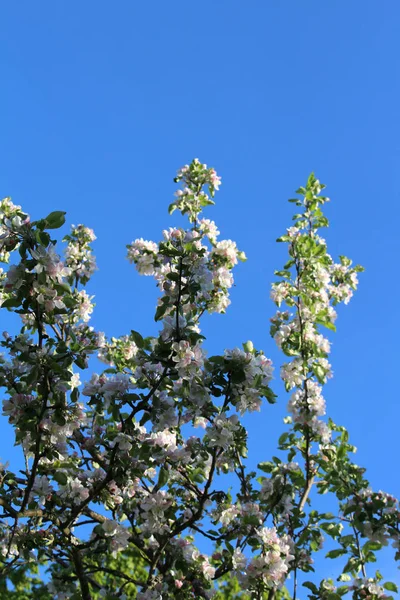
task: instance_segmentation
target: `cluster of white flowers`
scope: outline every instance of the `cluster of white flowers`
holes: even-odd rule
[[[60,257],[56,252],[54,246],[49,246],[48,250],[40,245],[37,250],[31,250],[31,255],[37,262],[33,270],[36,274],[44,273],[51,279],[57,282],[61,282],[64,277],[68,277],[71,273],[71,270],[65,266]]]
[[[198,226],[200,230],[209,240],[212,244],[216,244],[217,239],[220,233],[214,221],[207,219],[198,219]]]
[[[138,346],[130,336],[126,335],[119,338],[112,337],[100,350],[97,357],[103,362],[111,366],[115,365],[113,357],[117,353],[119,361],[122,359],[128,363],[135,358],[138,351]]]
[[[260,494],[260,499],[262,503],[268,505],[271,499],[274,498],[274,506],[276,513],[280,515],[281,519],[287,519],[291,515],[294,508],[294,496],[292,484],[290,477],[290,473],[298,474],[301,470],[298,463],[293,462],[289,463],[279,463],[275,469],[272,477],[268,478],[262,478]]]
[[[53,490],[54,492],[54,488],[51,484],[50,481],[46,475],[42,476],[37,476],[34,481],[31,494],[31,498],[37,498],[39,504],[44,505],[47,500],[51,497]]]
[[[21,206],[15,205],[11,200],[11,198],[7,197],[0,201],[0,262],[9,262],[10,252],[11,251],[18,247],[20,240],[20,234],[29,223],[30,221],[30,217],[22,211]]]
[[[150,241],[146,241],[141,238],[131,243],[128,247],[128,258],[131,263],[135,263],[138,272],[143,275],[155,275],[158,251],[158,245],[155,243]]]
[[[67,481],[64,485],[60,485],[57,491],[57,495],[62,499],[64,503],[69,504],[80,504],[84,500],[86,500],[89,496],[90,490],[82,484],[82,482],[76,477],[69,477],[67,473],[65,473]]]
[[[248,588],[259,585],[260,580],[267,589],[276,588],[280,587],[286,579],[290,566],[291,561],[294,559],[293,550],[293,543],[287,536],[279,537],[275,528],[271,528],[263,527],[257,531],[256,537],[257,537],[261,546],[261,553],[253,557],[248,560],[238,547],[233,554],[233,564],[240,581]]]
[[[316,179],[305,194],[304,205],[305,211],[303,215],[297,215],[298,222],[280,239],[289,243],[290,260],[283,272],[276,272],[285,278],[273,284],[271,297],[279,307],[284,301],[290,309],[295,308],[294,314],[279,310],[271,320],[271,332],[277,344],[288,355],[293,357],[292,361],[283,365],[281,369],[281,376],[287,390],[297,388],[291,397],[288,408],[293,417],[294,422],[308,428],[314,437],[324,443],[329,443],[330,433],[327,425],[320,419],[325,413],[325,404],[321,388],[314,379],[322,384],[333,375],[327,358],[330,351],[330,341],[317,330],[320,324],[333,329],[336,313],[332,305],[343,300],[347,303],[357,285],[357,272],[360,268],[351,266],[351,261],[341,256],[340,263],[336,265],[326,250],[326,243],[316,232],[320,215],[317,210],[320,203],[324,203],[327,199],[318,195],[322,187]],[[295,268],[293,278],[287,266]]]
[[[169,531],[172,524],[167,517],[167,510],[173,503],[173,498],[164,490],[160,490],[150,493],[146,493],[146,490],[142,490],[142,498],[136,510],[141,522],[142,535],[162,534]]]
[[[204,352],[198,343],[196,346],[191,346],[189,342],[184,340],[172,344],[172,348],[174,352],[172,359],[176,364],[176,368],[180,376],[184,379],[191,379],[204,365]]]
[[[343,510],[347,515],[350,511],[357,515],[362,515],[362,534],[371,541],[386,546],[391,542],[393,546],[400,555],[400,505],[398,499],[392,495],[382,491],[375,492],[369,487],[359,491],[349,498],[343,506]],[[381,518],[377,520],[376,515],[377,510]]]
[[[110,543],[110,547],[112,551],[113,557],[117,556],[118,552],[127,548],[129,544],[129,539],[130,535],[128,530],[122,526],[116,521],[107,519],[107,520],[103,522],[102,527],[105,537],[109,539]]]
[[[68,584],[64,581],[58,579],[54,577],[47,585],[47,590],[51,593],[55,600],[70,600],[76,593],[76,587],[72,584]]]
[[[326,406],[325,401],[322,395],[322,388],[314,380],[308,380],[303,388],[298,388],[292,395],[289,401],[288,408],[289,412],[293,415],[294,422],[306,425],[317,435],[320,436],[323,443],[328,443],[330,439],[330,432],[326,424],[317,418],[326,414]]]
[[[182,556],[186,562],[197,567],[207,580],[211,580],[215,574],[215,568],[210,563],[209,557],[205,554],[200,552],[189,539],[181,538],[171,540],[173,548],[174,546]]]
[[[164,318],[174,311],[175,304],[179,300],[181,307],[179,318],[189,318],[196,305],[202,312],[224,312],[229,304],[229,290],[233,284],[232,268],[237,264],[238,260],[245,260],[245,254],[239,251],[235,242],[229,240],[217,241],[219,232],[214,222],[207,219],[199,219],[198,215],[202,207],[213,202],[203,189],[203,185],[209,185],[213,195],[219,184],[219,179],[214,170],[208,168],[197,161],[179,171],[177,181],[184,180],[186,187],[177,193],[179,199],[172,205],[184,214],[188,213],[194,225],[193,229],[188,231],[176,228],[163,231],[164,240],[158,244],[138,238],[128,246],[128,259],[135,264],[139,273],[154,276],[164,295],[159,302]],[[190,286],[195,293],[193,297],[186,297]],[[168,324],[164,328],[164,336],[167,336]]]
[[[268,386],[272,378],[273,369],[271,360],[261,353],[247,352],[238,348],[231,350],[225,350],[224,355],[227,362],[232,364],[232,369],[239,370],[243,373],[243,380],[237,383],[234,381],[231,385],[232,394],[237,411],[243,414],[246,412],[259,411],[261,407],[263,392]],[[248,341],[246,345],[252,347],[252,343]]]
[[[122,373],[117,373],[116,375],[108,377],[104,374],[100,376],[94,372],[89,382],[85,383],[82,392],[85,396],[103,395],[107,404],[107,406],[112,398],[119,397],[128,392],[128,390],[134,387],[134,386],[129,375]]]
[[[67,266],[71,271],[73,278],[85,283],[89,280],[97,268],[95,257],[93,256],[90,244],[97,239],[93,230],[81,224],[77,226],[72,226],[70,235],[66,236],[63,240],[68,242],[65,252]]]
[[[3,414],[8,417],[10,423],[16,423],[25,416],[27,408],[30,405],[35,401],[35,397],[30,394],[18,394],[18,393],[11,396],[10,400],[4,399],[3,402]]]
[[[353,593],[357,593],[357,598],[365,598],[365,600],[372,600],[389,598],[383,587],[372,578],[360,578],[354,580],[349,588]]]
[[[226,450],[234,445],[234,439],[235,433],[239,428],[239,421],[237,415],[232,415],[228,418],[224,413],[216,417],[211,425],[207,427],[205,437],[210,447],[218,447]]]
[[[237,248],[235,243],[228,240],[217,242],[215,237],[218,233],[216,229],[208,229],[203,226],[199,232],[179,230],[164,231],[164,241],[158,245],[153,242],[137,240],[128,246],[128,259],[135,264],[139,274],[151,275],[156,278],[158,285],[165,295],[159,305],[166,304],[164,314],[173,311],[173,304],[179,296],[182,303],[182,309],[189,313],[193,310],[193,303],[185,303],[186,297],[182,293],[182,289],[187,287],[188,283],[193,282],[197,288],[194,303],[198,306],[204,306],[208,312],[224,312],[229,304],[229,296],[228,291],[233,285],[233,276],[231,270],[237,264],[238,260],[245,260],[245,256]],[[211,250],[202,242],[208,236],[214,245]]]

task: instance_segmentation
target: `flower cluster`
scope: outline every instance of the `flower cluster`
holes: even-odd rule
[[[371,542],[386,546],[391,542],[396,551],[400,559],[400,507],[399,502],[394,496],[382,491],[375,492],[370,488],[365,488],[356,492],[342,507],[344,514],[348,515],[352,515],[352,518],[360,522],[360,528],[364,536]]]
[[[249,342],[244,345],[245,349],[241,351],[238,347],[233,350],[226,350],[224,354],[226,367],[234,373],[231,383],[231,391],[236,410],[242,414],[249,411],[260,411],[263,395],[271,401],[272,397],[268,386],[272,378],[273,369],[271,360],[267,358],[264,354],[255,352],[252,343]]]
[[[262,527],[255,535],[255,547],[260,549],[260,553],[254,556],[248,561],[242,552],[238,549],[235,550],[233,558],[234,567],[240,581],[249,589],[260,592],[280,587],[284,582],[290,569],[290,564],[295,556],[292,554],[293,544],[289,537],[279,537],[275,528]]]
[[[233,284],[232,268],[239,262],[246,259],[244,253],[239,251],[235,242],[228,240],[217,241],[219,232],[214,222],[206,219],[199,219],[198,215],[204,206],[213,203],[204,190],[204,185],[208,185],[213,196],[219,180],[213,170],[195,160],[189,167],[185,167],[180,171],[177,180],[183,180],[187,187],[177,195],[179,200],[171,206],[184,214],[188,213],[193,226],[191,230],[172,228],[163,232],[164,240],[158,244],[139,238],[127,246],[129,260],[134,263],[139,273],[154,276],[164,295],[160,298],[157,318],[166,317],[164,338],[175,329],[197,325],[198,317],[192,313],[215,312],[224,312],[229,304],[229,290]],[[181,302],[182,312],[179,316],[182,320],[182,325],[173,325],[167,317],[174,312],[174,306],[177,301]]]
[[[80,282],[84,285],[89,281],[96,269],[96,262],[90,244],[97,239],[93,230],[81,224],[77,226],[72,226],[70,234],[65,236],[63,241],[69,242],[65,251],[66,261],[66,265],[70,270],[70,284]]]
[[[10,198],[5,198],[0,201],[0,262],[9,262],[10,254],[13,250],[17,249],[26,231],[29,231],[30,217],[22,211],[21,206],[14,205]]]
[[[300,188],[299,192],[304,198],[295,201],[298,207],[303,209],[303,213],[296,215],[295,223],[279,241],[287,242],[289,246],[289,260],[282,270],[275,273],[283,279],[272,286],[271,298],[279,307],[284,301],[290,310],[280,311],[271,319],[271,333],[278,345],[286,355],[293,357],[292,361],[283,365],[281,375],[287,389],[297,388],[290,398],[288,410],[293,416],[293,421],[300,426],[309,440],[314,439],[328,444],[331,434],[326,424],[320,419],[325,413],[325,402],[320,384],[324,384],[331,375],[331,367],[328,361],[330,342],[319,330],[320,325],[335,330],[336,312],[332,305],[342,301],[348,302],[357,286],[357,273],[363,269],[359,266],[353,267],[351,261],[344,257],[340,257],[340,263],[336,265],[327,251],[326,241],[317,234],[318,228],[328,226],[328,220],[322,215],[321,206],[330,199],[320,194],[324,187],[312,174],[308,180],[306,188]]]

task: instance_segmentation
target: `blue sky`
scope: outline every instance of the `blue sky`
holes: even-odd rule
[[[373,486],[400,496],[398,469],[398,391],[400,314],[398,261],[400,246],[398,218],[400,149],[400,35],[400,5],[394,0],[377,1],[257,0],[204,0],[200,3],[150,1],[20,2],[0,6],[1,123],[0,195],[9,195],[36,219],[53,210],[67,210],[69,224],[82,222],[96,230],[99,270],[90,286],[98,301],[93,324],[110,335],[120,335],[133,328],[150,335],[158,330],[152,319],[157,295],[153,280],[138,277],[125,258],[125,244],[138,237],[159,240],[163,229],[177,221],[166,213],[175,188],[172,179],[178,167],[196,157],[217,169],[223,180],[216,207],[205,215],[216,220],[223,237],[235,239],[248,256],[248,262],[238,267],[231,306],[226,316],[212,316],[204,325],[210,354],[250,339],[279,365],[282,359],[269,336],[269,319],[275,309],[268,296],[274,270],[285,262],[285,248],[274,241],[289,226],[293,207],[286,202],[312,171],[328,185],[330,229],[326,235],[332,255],[345,254],[366,267],[357,295],[348,307],[339,310],[338,331],[333,340],[332,362],[335,376],[326,389],[329,415],[349,429],[353,443],[359,448],[356,463],[367,466]],[[255,460],[268,459],[280,434],[287,398],[281,392],[279,404],[249,418],[250,448]],[[7,424],[2,420],[1,459],[13,457]]]

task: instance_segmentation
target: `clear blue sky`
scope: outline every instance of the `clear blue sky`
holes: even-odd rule
[[[251,339],[279,365],[281,358],[269,336],[269,319],[275,310],[268,293],[274,270],[285,261],[284,248],[274,242],[290,223],[292,208],[286,201],[312,170],[328,185],[330,229],[326,235],[332,255],[345,254],[366,266],[358,293],[349,306],[340,310],[332,357],[335,378],[327,386],[328,413],[347,427],[358,450],[357,463],[367,466],[374,487],[399,495],[398,395],[400,314],[399,258],[400,76],[400,5],[397,0],[373,1],[261,0],[146,1],[27,1],[3,2],[0,8],[1,120],[0,195],[9,195],[36,219],[55,209],[68,211],[68,223],[84,223],[96,229],[99,270],[90,286],[98,301],[93,325],[111,335],[120,335],[134,328],[150,335],[158,330],[152,319],[157,294],[152,280],[139,277],[125,259],[125,245],[138,236],[159,241],[162,229],[175,222],[166,212],[175,188],[172,179],[178,167],[196,157],[217,169],[224,181],[215,208],[206,215],[216,220],[224,237],[234,239],[250,260],[238,268],[232,306],[226,316],[214,316],[205,323],[210,354]],[[281,393],[279,405],[249,419],[251,453],[259,460],[269,458],[281,429],[287,398]],[[5,461],[11,454],[6,433],[0,441],[0,455]]]

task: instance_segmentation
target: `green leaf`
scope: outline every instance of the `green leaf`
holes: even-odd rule
[[[82,369],[85,369],[86,367],[87,366],[84,358],[80,356],[78,356],[74,361],[77,366]]]
[[[357,573],[360,567],[360,559],[359,559],[355,557],[351,557],[344,567],[343,570],[344,573],[352,572]]]
[[[56,471],[53,476],[55,480],[56,481],[61,485],[66,485],[66,484],[68,480],[66,473],[65,473],[61,471]]]
[[[341,532],[342,528],[341,524],[337,523],[338,524],[332,523],[322,523],[321,522],[320,527],[322,529],[329,535],[334,539],[339,536],[340,532]]]
[[[246,375],[243,369],[238,369],[237,371],[233,371],[231,377],[232,382],[236,384],[243,383],[245,380],[246,382]]]
[[[384,589],[395,592],[396,593],[398,592],[398,588],[396,584],[392,582],[387,582],[383,584]]]
[[[64,211],[56,211],[52,212],[44,219],[45,223],[45,228],[48,229],[56,229],[61,227],[65,222],[65,216],[66,212]]]
[[[227,548],[231,555],[232,554],[233,556],[234,550],[234,549],[232,545],[227,541],[225,541],[225,544]]]
[[[377,551],[381,549],[382,548],[382,544],[378,542],[369,541],[367,542],[366,542],[363,548],[364,551]]]
[[[347,553],[347,550],[342,548],[338,548],[330,551],[326,554],[326,558],[336,558]]]
[[[270,404],[274,404],[276,401],[277,396],[270,388],[266,387],[267,388],[263,388],[263,393],[265,397]]]
[[[289,436],[290,435],[286,432],[279,437],[278,443],[279,445],[280,446],[285,443]]]
[[[311,590],[314,594],[318,594],[318,589],[316,585],[313,582],[307,581],[302,584],[302,586],[307,588]]]
[[[161,467],[159,474],[159,476],[157,486],[158,488],[162,488],[168,482],[169,476],[169,472],[165,467]]]
[[[144,340],[140,333],[137,332],[133,330],[131,330],[131,337],[137,346],[138,348],[142,348],[144,344]]]
[[[273,468],[273,466],[271,462],[262,462],[258,464],[258,468],[264,472],[269,473],[271,473]]]
[[[49,234],[39,229],[37,229],[35,235],[36,238],[39,243],[45,247],[47,247],[48,246],[50,242],[50,238]]]
[[[10,298],[3,301],[3,303],[1,305],[2,308],[11,308],[16,307],[20,305],[20,300],[16,298]]]
[[[71,393],[70,395],[73,402],[77,402],[79,397],[79,392],[78,388],[74,388]]]
[[[168,302],[169,302],[169,298],[164,296],[161,300],[162,304],[158,306],[157,307],[154,319],[156,321],[160,320],[162,318],[169,307]]]

